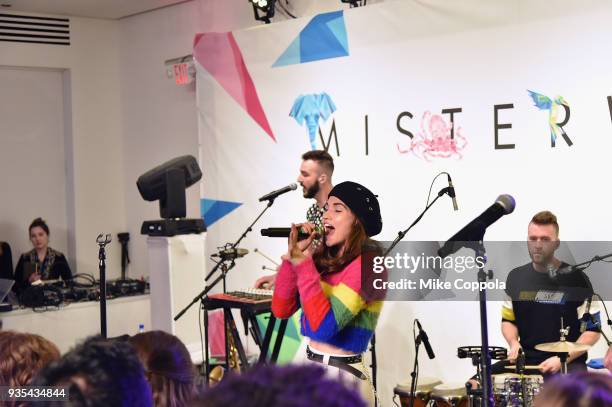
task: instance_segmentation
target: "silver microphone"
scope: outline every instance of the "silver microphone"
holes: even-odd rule
[[[232,259],[239,258],[243,257],[249,253],[249,250],[241,248],[234,248],[236,249],[228,248],[230,249],[225,249],[221,250],[217,253],[211,255],[211,257],[215,257],[223,259]]]
[[[557,278],[558,274],[559,268],[555,267],[552,263],[548,263],[547,266],[546,266],[549,277],[554,280]]]
[[[579,271],[581,271],[585,268],[567,265],[558,267],[555,267],[552,263],[548,263],[550,264],[547,264],[547,271],[551,279],[556,279],[561,275],[570,274]]]
[[[293,190],[297,189],[297,183],[293,183],[289,185],[280,189],[273,191],[259,198],[259,202],[266,200],[271,201],[269,200],[273,200],[278,196]]]
[[[580,326],[580,333],[584,333],[588,327],[588,323],[591,321],[592,317],[590,313],[590,309],[592,301],[592,295],[589,295],[589,296],[586,301],[586,307],[584,315],[581,317]]]

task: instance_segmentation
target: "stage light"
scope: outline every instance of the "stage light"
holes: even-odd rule
[[[194,184],[201,179],[202,173],[196,159],[192,156],[182,156],[171,160],[150,170],[138,178],[137,183],[138,190],[143,198],[148,201],[159,201],[160,209],[160,216],[165,219],[182,218],[186,216],[186,205],[185,192],[186,188]]]
[[[275,4],[276,0],[248,0],[252,5],[254,13],[255,19],[258,21],[262,21],[267,24],[271,23],[270,18],[274,17],[275,11]]]
[[[145,221],[141,228],[141,233],[154,236],[172,236],[180,234],[200,233],[206,230],[202,219],[185,219],[186,213],[186,198],[185,193],[186,189],[201,179],[202,173],[196,159],[192,156],[182,156],[171,160],[152,169],[139,177],[137,181],[137,186],[142,198],[148,201],[159,201],[161,220]]]
[[[355,7],[364,6],[366,5],[367,0],[341,0],[342,3],[349,3],[351,8]]]

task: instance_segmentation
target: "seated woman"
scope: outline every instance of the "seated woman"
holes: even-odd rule
[[[29,232],[30,240],[34,248],[30,251],[21,255],[15,270],[15,289],[17,293],[20,293],[26,288],[33,284],[37,284],[40,280],[54,280],[60,278],[66,281],[72,279],[72,274],[65,256],[60,252],[49,247],[49,237],[50,233],[49,228],[45,221],[41,218],[37,218],[29,225]]]
[[[379,204],[375,195],[362,185],[352,182],[344,182],[337,185],[330,191],[323,217],[325,230],[324,243],[315,249],[310,245],[316,234],[312,224],[293,225],[289,241],[288,253],[283,256],[283,262],[278,273],[272,303],[272,311],[277,318],[288,318],[298,309],[298,301],[302,306],[301,333],[310,339],[306,352],[307,359],[324,364],[328,374],[358,384],[364,397],[372,404],[374,398],[371,382],[361,355],[366,351],[376,326],[385,293],[373,293],[368,283],[372,275],[372,268],[367,266],[366,258],[372,253],[363,251],[372,241],[368,238],[380,233],[382,226]],[[307,240],[297,241],[297,226],[311,234]]]

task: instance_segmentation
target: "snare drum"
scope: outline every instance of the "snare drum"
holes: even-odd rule
[[[414,407],[427,407],[430,398],[430,394],[434,387],[442,383],[439,379],[428,377],[418,378],[418,383],[416,387],[414,403]],[[402,384],[398,384],[394,390],[395,395],[399,396],[401,405],[403,407],[409,407],[411,399],[410,393],[411,387],[411,382]]]
[[[447,384],[442,384],[435,386],[431,393],[431,400],[434,400],[433,406],[438,407],[468,407],[468,401],[466,388],[464,383],[451,383]]]
[[[519,374],[513,373],[504,373],[500,374],[492,375],[493,388],[494,406],[497,407],[509,407],[513,405],[508,403],[508,395],[506,391],[506,384],[507,380],[512,380],[520,378]]]
[[[540,375],[527,375],[521,376],[515,373],[493,375],[494,395],[495,407],[531,407],[535,398],[543,384],[543,377]]]
[[[504,387],[504,391],[506,395],[507,405],[510,406],[518,406],[531,407],[543,384],[543,377],[538,375],[526,375],[522,377],[518,377],[506,378]]]

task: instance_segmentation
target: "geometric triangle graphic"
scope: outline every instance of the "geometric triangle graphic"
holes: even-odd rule
[[[298,35],[285,51],[277,60],[272,67],[281,66],[298,64],[301,62],[300,55],[300,38]]]
[[[347,56],[349,52],[348,47],[348,41],[346,29],[344,25],[344,18],[337,18],[329,21],[327,24],[329,28],[335,36],[343,48]]]
[[[242,203],[208,199],[202,198],[200,204],[200,210],[201,216],[204,220],[207,227],[209,227],[216,222],[231,212],[235,209],[242,205]]]
[[[232,33],[227,31],[226,33],[212,33],[196,34],[194,41],[193,55],[196,63],[200,64],[257,123],[272,139],[276,141],[258,96],[252,79],[247,69],[239,47]]]
[[[297,311],[294,315],[287,320],[287,324],[277,361],[278,364],[283,364],[292,363],[296,357],[297,352],[303,339],[299,332],[300,320],[301,311]],[[269,314],[266,313],[257,315],[257,320],[261,332],[265,332],[269,321]],[[275,343],[280,323],[277,319],[272,335],[271,344]],[[272,355],[272,348],[269,348],[269,354]]]
[[[277,60],[272,67],[276,67],[290,65],[346,56],[349,56],[349,49],[347,33],[342,10],[328,13],[319,14],[312,19]]]

